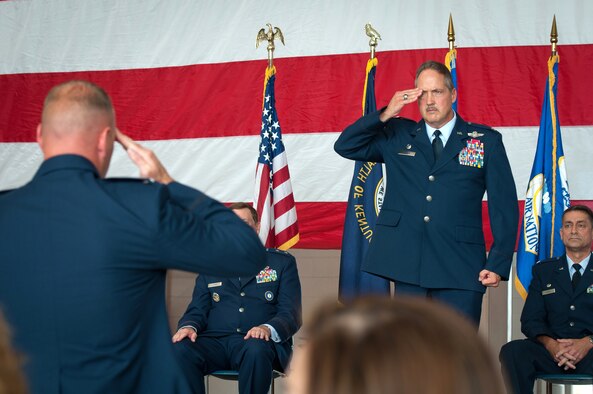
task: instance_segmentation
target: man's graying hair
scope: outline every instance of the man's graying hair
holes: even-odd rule
[[[447,88],[451,91],[454,87],[452,77],[450,72],[448,68],[443,64],[437,61],[429,60],[420,65],[417,70],[415,80],[415,86],[417,86],[417,82],[420,74],[426,70],[432,70],[444,76],[445,80],[445,84]]]

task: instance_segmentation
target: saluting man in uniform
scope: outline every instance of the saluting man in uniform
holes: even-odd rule
[[[302,325],[301,288],[295,259],[289,253],[275,249],[267,249],[266,267],[256,276],[229,278],[206,275],[198,275],[191,302],[178,324],[179,329],[172,338],[181,360],[192,379],[197,393],[205,393],[204,376],[216,370],[239,370],[239,393],[244,394],[264,394],[269,391],[273,369],[283,371],[286,367],[292,352],[292,337]],[[259,221],[256,210],[248,203],[236,203],[229,207],[258,233]]]
[[[347,159],[385,163],[388,183],[385,198],[362,270],[394,280],[397,294],[424,296],[439,300],[455,307],[479,325],[483,294],[487,287],[496,287],[501,280],[508,280],[516,238],[518,222],[518,211],[515,184],[500,133],[486,126],[466,122],[451,108],[457,96],[449,70],[442,63],[427,61],[419,67],[416,74],[415,88],[396,92],[387,107],[363,117],[344,130],[335,144],[335,151]],[[488,207],[494,242],[487,257],[482,226],[482,198],[488,191]],[[404,106],[416,101],[423,119],[417,123],[397,116]]]
[[[566,253],[560,257],[544,260],[533,266],[533,277],[521,318],[522,331],[528,339],[511,341],[501,349],[500,358],[506,378],[509,393],[522,394],[532,393],[536,375],[541,373],[556,374],[566,373],[593,374],[593,284],[593,265],[591,261],[591,244],[593,240],[593,212],[586,206],[577,205],[567,208],[563,214],[560,235],[565,247]]]

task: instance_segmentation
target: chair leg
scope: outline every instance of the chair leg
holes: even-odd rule
[[[205,394],[209,394],[209,375],[207,375],[204,377],[205,381]]]
[[[546,380],[546,394],[552,394],[553,387],[552,382]]]

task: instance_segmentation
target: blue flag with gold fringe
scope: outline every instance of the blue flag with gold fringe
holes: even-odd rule
[[[532,266],[540,260],[564,254],[564,246],[560,238],[561,218],[563,212],[570,204],[570,198],[566,173],[556,98],[557,94],[557,83],[559,56],[555,55],[548,60],[548,74],[540,124],[536,153],[526,194],[517,254],[517,267],[515,281],[515,286],[520,295],[525,299],[532,279]]]
[[[356,161],[347,206],[343,235],[340,265],[339,292],[340,300],[347,300],[362,294],[375,294],[386,295],[390,294],[390,281],[366,272],[361,271],[362,262],[366,254],[373,235],[373,231],[381,206],[385,189],[385,182],[381,163]],[[377,58],[368,60],[366,71],[366,77],[363,98],[363,115],[376,111],[375,92],[374,86]]]

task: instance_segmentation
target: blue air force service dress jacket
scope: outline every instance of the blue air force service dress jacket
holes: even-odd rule
[[[439,160],[435,163],[431,143],[427,135],[424,120],[417,123],[403,118],[394,118],[385,123],[379,120],[380,110],[362,118],[344,130],[335,144],[335,151],[347,159],[385,163],[387,179],[386,194],[362,269],[377,275],[427,288],[451,288],[484,292],[485,288],[477,279],[482,268],[498,273],[504,280],[508,279],[516,238],[518,223],[518,210],[515,184],[500,133],[488,127],[465,122],[459,115]],[[482,199],[487,190],[489,219],[494,241],[487,258],[482,225]]]

